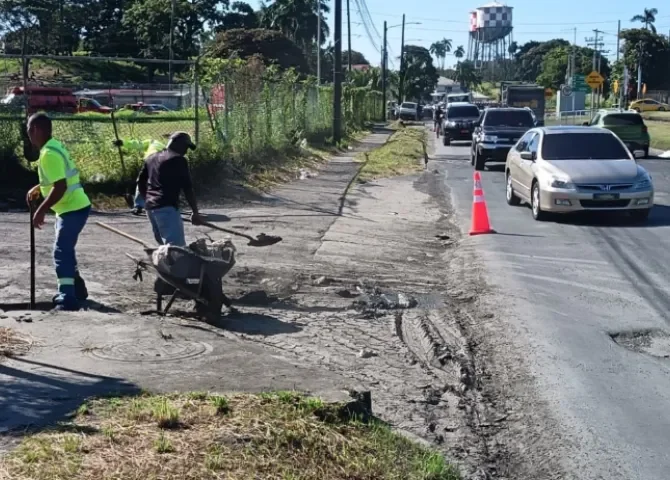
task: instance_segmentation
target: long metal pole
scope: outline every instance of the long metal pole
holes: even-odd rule
[[[352,63],[351,34],[351,29],[350,6],[350,0],[347,0],[347,9],[348,43],[348,71],[351,72],[352,70]]]
[[[318,85],[320,85],[321,79],[321,17],[320,4],[320,0],[317,0],[317,79]]]
[[[638,45],[638,61],[637,84],[637,99],[641,99],[640,98],[642,94],[642,68],[641,64],[642,60],[642,45],[641,41]]]
[[[387,23],[388,22],[384,21],[383,30],[383,38],[382,61],[381,69],[382,71],[382,121],[386,121],[387,117],[387,93],[386,88],[387,80],[386,82],[387,70],[386,64],[387,62]]]
[[[597,57],[598,41],[598,37],[599,31],[594,29],[595,35],[594,47],[592,65],[592,70],[595,71],[597,66]],[[591,106],[592,118],[595,107],[595,89],[592,89],[591,100]]]
[[[169,44],[169,90],[173,89],[172,88],[173,74],[173,67],[172,63],[174,59],[173,42],[174,38],[174,21],[176,4],[176,0],[172,0],[171,5],[171,17],[170,21]]]
[[[400,52],[400,65],[399,80],[398,103],[399,106],[402,103],[404,98],[404,66],[405,68],[404,59],[404,45],[405,23],[405,14],[403,14],[402,21],[401,47]]]
[[[333,77],[334,83],[333,94],[333,139],[335,143],[341,141],[342,125],[342,0],[335,0],[334,17],[334,68]]]
[[[576,74],[576,64],[577,42],[577,29],[575,26],[574,31],[574,36],[572,52],[571,65],[571,75],[574,83],[574,78]],[[575,99],[576,93],[573,88],[572,96],[571,94],[572,100],[572,115],[575,116]],[[574,88],[574,84],[572,85]]]

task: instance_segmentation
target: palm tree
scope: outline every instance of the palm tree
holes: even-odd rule
[[[644,24],[646,30],[650,30],[654,33],[656,33],[656,28],[654,25],[658,11],[656,8],[647,9],[645,8],[642,15],[636,15],[630,19],[631,22],[639,22]]]
[[[444,69],[444,66],[447,53],[451,52],[452,44],[452,40],[444,38],[442,40],[434,42],[429,49],[430,53],[435,56],[438,61],[438,65],[440,66],[440,69]]]
[[[454,52],[454,56],[460,61],[460,59],[464,57],[465,53],[464,48],[462,45],[459,45]]]

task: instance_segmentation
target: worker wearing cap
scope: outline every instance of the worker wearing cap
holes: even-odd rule
[[[47,212],[53,210],[56,216],[53,258],[58,281],[58,294],[54,298],[56,310],[78,310],[80,306],[79,302],[86,299],[87,294],[85,283],[80,277],[76,258],[75,249],[80,234],[88,219],[91,207],[91,203],[80,182],[79,173],[74,162],[63,145],[52,137],[52,122],[46,114],[39,113],[30,117],[27,127],[27,132],[32,145],[39,150],[38,167],[39,184],[28,192],[27,198],[29,202],[39,199],[40,194],[45,198],[34,214],[32,221],[35,228],[40,229],[44,225]]]
[[[137,187],[141,195],[145,200],[145,206],[157,244],[169,244],[177,246],[186,246],[183,223],[179,207],[179,198],[182,191],[193,212],[190,220],[196,225],[200,223],[197,203],[193,191],[189,168],[185,156],[188,151],[196,148],[189,134],[184,132],[175,132],[170,137],[166,148],[149,156],[145,160],[137,181]]]
[[[149,139],[141,140],[134,139],[126,141],[120,139],[114,142],[114,146],[121,147],[127,152],[140,153],[143,159],[145,159],[151,155],[165,149],[165,144],[159,141]],[[141,215],[143,212],[145,207],[145,203],[144,199],[140,193],[139,188],[136,187],[133,203],[133,208],[131,212],[135,215]]]

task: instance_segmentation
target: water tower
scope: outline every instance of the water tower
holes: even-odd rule
[[[467,59],[473,61],[477,68],[488,66],[494,70],[496,61],[503,61],[510,56],[508,51],[512,40],[512,8],[498,2],[493,2],[477,8],[470,15],[470,27]]]

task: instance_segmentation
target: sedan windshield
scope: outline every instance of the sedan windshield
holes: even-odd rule
[[[549,134],[545,135],[542,146],[542,157],[546,160],[599,160],[630,159],[630,156],[626,149],[614,135],[610,133],[588,132],[590,133],[571,133]]]
[[[526,127],[530,128],[534,126],[533,118],[530,112],[526,110],[492,110],[487,112],[484,122],[485,126],[498,126],[521,127]]]
[[[405,102],[406,103],[402,103],[401,108],[410,109],[416,109],[416,105],[415,103]]]

